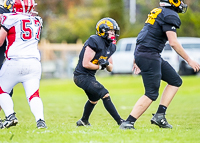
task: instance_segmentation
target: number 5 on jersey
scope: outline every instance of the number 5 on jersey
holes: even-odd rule
[[[22,20],[21,23],[22,27],[21,25],[22,30],[21,28],[22,31],[21,36],[22,40],[23,40],[25,41],[31,39],[35,34],[35,39],[39,41],[40,37],[41,28],[40,23],[38,20],[34,20],[34,24],[37,28],[38,26],[37,33],[33,33],[33,30],[31,26],[32,24],[31,20],[27,19],[26,20]]]

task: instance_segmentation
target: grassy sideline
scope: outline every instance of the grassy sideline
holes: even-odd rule
[[[49,129],[41,130],[36,129],[36,124],[25,97],[25,93],[21,84],[15,85],[13,99],[14,103],[14,107],[19,123],[16,127],[0,130],[0,143],[5,143],[9,142],[18,143],[62,143],[66,142],[73,143],[100,143],[104,142],[109,143],[111,142],[116,143],[131,143],[135,142],[142,143],[172,143],[170,142],[179,143],[196,143],[200,142],[200,109],[199,105],[200,99],[200,76],[186,76],[181,79],[183,79],[183,84],[168,109],[166,117],[167,117],[169,123],[173,125],[173,129],[161,129],[154,125],[150,125],[151,114],[156,112],[160,100],[160,96],[138,120],[135,125],[136,130],[120,130],[119,127],[103,107],[102,101],[99,101],[92,114],[90,120],[92,127],[76,127],[76,121],[81,117],[84,105],[87,100],[87,98],[82,90],[75,86],[75,85],[71,79],[42,79],[40,87],[40,95],[43,101],[45,118],[48,128]],[[131,111],[133,106],[137,100],[144,92],[141,76],[123,75],[125,76],[119,76],[97,77],[97,79],[110,91],[111,98],[122,118],[126,119]],[[161,82],[160,94],[167,83]],[[0,111],[0,117],[4,119],[4,113]]]

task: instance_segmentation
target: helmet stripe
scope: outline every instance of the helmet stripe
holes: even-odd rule
[[[23,0],[20,0],[23,10],[24,13],[25,11],[25,5]]]
[[[31,7],[30,12],[33,12],[34,10],[34,8],[36,5],[34,0],[31,0]]]
[[[100,31],[99,27],[101,26],[99,25],[105,24],[110,28],[108,29],[113,29],[114,28],[112,22],[111,22],[108,20],[103,20],[98,22],[96,27],[98,27],[96,29],[99,36],[103,36],[106,34],[104,33],[108,31]]]
[[[175,0],[169,0],[170,4],[174,5],[175,7],[179,7],[181,3],[181,0],[179,0],[176,2],[173,1]]]
[[[28,7],[26,11],[26,12],[30,12],[31,5],[31,1],[29,0],[28,1]]]

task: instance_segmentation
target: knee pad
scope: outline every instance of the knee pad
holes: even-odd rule
[[[174,82],[169,82],[168,84],[173,86],[180,87],[182,84],[182,79],[180,78],[173,81]]]
[[[180,87],[182,84],[182,79],[180,78],[175,81],[175,85],[173,86]]]
[[[147,97],[153,101],[156,101],[157,97],[158,99],[158,94],[156,95],[149,95],[145,94]]]

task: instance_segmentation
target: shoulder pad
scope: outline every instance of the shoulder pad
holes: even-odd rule
[[[168,24],[175,26],[177,28],[179,28],[181,24],[180,17],[179,19],[178,13],[173,10],[168,8],[164,8],[163,11],[164,9],[163,13],[164,11],[163,16],[164,14],[164,21]]]
[[[97,35],[91,35],[90,37],[96,40],[97,41],[101,39],[101,37]]]
[[[177,28],[179,28],[181,24],[181,22],[179,18],[172,15],[167,15],[169,16],[165,17],[165,22],[168,24],[170,24],[176,27]]]
[[[14,23],[16,23],[19,19],[21,17],[17,16],[14,16],[18,14],[15,13],[3,13],[3,15],[2,19],[5,15],[7,18],[6,19],[1,21],[2,27],[5,27],[3,28],[9,30],[12,26],[13,28]]]
[[[87,41],[86,41],[84,45],[86,46],[84,47],[88,46],[95,51],[96,51],[98,46],[98,42],[96,41],[98,41],[96,36],[98,35],[93,35],[89,37]]]
[[[6,13],[10,13],[10,11],[2,6],[1,4],[0,7],[0,14]]]
[[[97,35],[92,35],[92,37],[91,35],[85,44],[86,47],[87,45],[95,51],[95,52],[105,47],[105,42],[103,42],[102,37],[101,37]]]

